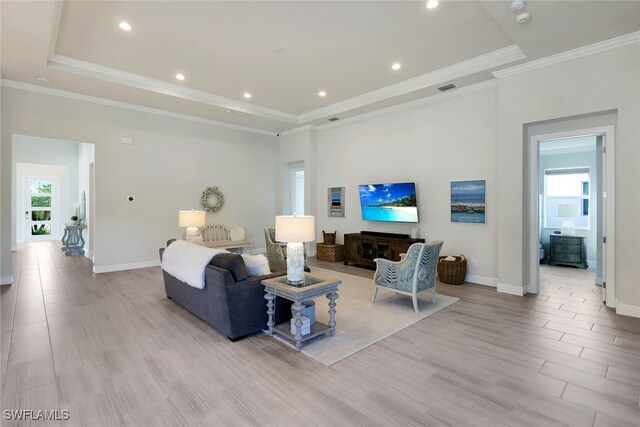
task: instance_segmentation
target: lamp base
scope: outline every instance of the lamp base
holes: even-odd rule
[[[304,243],[297,243],[289,242],[287,245],[287,281],[291,284],[300,284],[304,282]]]
[[[565,219],[562,224],[561,230],[561,234],[566,235],[575,235],[575,230],[573,222],[571,219]]]
[[[197,243],[198,242],[203,242],[203,239],[201,233],[197,227],[189,227],[186,229],[185,238],[186,236],[186,241]]]

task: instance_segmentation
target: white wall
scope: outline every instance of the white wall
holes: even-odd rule
[[[479,267],[468,270],[476,282],[495,284],[497,276],[497,253],[496,242],[498,225],[496,168],[495,159],[497,139],[497,87],[492,87],[462,96],[450,98],[360,121],[355,121],[319,130],[318,142],[318,202],[317,223],[318,240],[322,239],[321,231],[338,231],[338,241],[342,242],[343,234],[368,230],[409,234],[412,228],[418,227],[422,238],[444,241],[443,254],[464,254],[468,259],[477,261]],[[420,223],[414,224],[362,221],[358,189],[359,184],[416,181]],[[452,223],[450,219],[450,182],[454,181],[486,179],[486,224]],[[327,187],[345,186],[345,217],[327,217]]]
[[[512,201],[523,201],[523,152],[525,144],[525,126],[531,123],[614,110],[618,111],[615,145],[615,181],[616,205],[615,262],[616,294],[619,304],[619,312],[640,314],[640,283],[636,280],[640,273],[640,224],[637,220],[637,213],[640,208],[640,198],[628,196],[637,195],[640,178],[639,162],[640,158],[640,67],[640,43],[626,46],[514,75],[500,80],[499,101],[499,143],[498,150],[500,221],[498,241],[499,249],[498,272],[501,283],[512,289],[523,289],[527,286],[524,240],[524,203],[514,207]]]
[[[309,127],[304,127],[289,133],[286,133],[279,138],[279,158],[278,162],[279,176],[278,186],[280,196],[278,214],[288,214],[290,201],[288,197],[289,193],[289,165],[292,163],[303,162],[305,172],[304,177],[305,181],[304,186],[304,209],[305,215],[316,215],[317,209],[317,193],[318,189],[317,180],[318,172],[317,165],[318,135],[316,130]],[[307,253],[312,256],[316,254],[315,242],[306,243]],[[275,218],[271,218],[270,227],[274,226]]]
[[[219,213],[207,215],[207,222],[243,226],[257,247],[263,247],[263,229],[276,213],[278,180],[276,170],[279,146],[275,137],[203,124],[19,90],[3,88],[2,99],[2,218],[5,206],[11,206],[10,191],[6,191],[5,171],[11,169],[11,136],[16,134],[95,143],[96,184],[95,265],[98,271],[157,264],[159,247],[164,246],[168,238],[181,236],[184,230],[177,227],[177,214],[180,209],[199,208],[201,192],[208,186],[218,186],[225,196],[225,206]],[[2,277],[11,276],[10,239],[2,239]],[[2,236],[10,236],[10,225],[2,221]],[[133,138],[134,145],[122,145],[119,140],[124,136]],[[133,203],[126,201],[129,195],[136,196]]]
[[[420,228],[422,237],[445,240],[444,253],[462,253],[479,262],[478,269],[469,273],[482,278],[497,278],[499,291],[523,295],[527,287],[525,235],[525,148],[528,126],[545,122],[551,131],[555,123],[576,117],[600,115],[584,122],[617,120],[615,146],[616,204],[615,269],[618,312],[640,316],[640,262],[640,226],[636,214],[640,208],[640,198],[628,196],[636,193],[640,180],[640,78],[640,44],[635,44],[562,62],[503,78],[498,81],[498,87],[397,111],[393,109],[365,118],[357,118],[333,125],[322,126],[318,132],[318,238],[321,230],[338,230],[340,239],[343,233],[370,230],[408,233],[412,225],[364,222],[360,217],[357,185],[370,182],[417,181],[420,210]],[[487,225],[455,224],[449,222],[449,184],[451,180],[487,179]],[[346,218],[327,218],[325,189],[331,186],[346,186]],[[617,115],[604,114],[617,111]]]
[[[81,202],[81,195],[84,190],[85,194],[86,217],[84,219],[85,223],[88,227],[85,232],[85,253],[91,258],[93,254],[89,250],[92,246],[91,238],[93,226],[91,222],[90,200],[92,191],[90,184],[90,165],[95,162],[95,147],[93,144],[81,143],[80,142],[78,150],[78,191],[77,200]]]
[[[12,248],[18,243],[24,242],[24,207],[23,198],[24,176],[37,174],[40,169],[32,167],[24,170],[18,175],[17,163],[23,163],[37,165],[47,165],[62,166],[67,169],[66,176],[61,178],[60,184],[61,188],[60,197],[60,223],[68,222],[70,217],[73,213],[73,206],[79,199],[75,196],[78,192],[78,156],[79,144],[73,142],[33,137],[22,135],[15,135],[13,139],[12,162],[12,203],[15,208],[12,220]],[[57,228],[51,237],[57,238],[59,234]]]

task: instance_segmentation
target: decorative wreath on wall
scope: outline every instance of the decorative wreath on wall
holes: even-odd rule
[[[206,211],[214,213],[219,211],[223,207],[224,201],[224,197],[218,188],[219,187],[207,187],[203,192],[201,198],[201,205]],[[213,194],[215,197],[215,203],[211,203],[209,200]]]

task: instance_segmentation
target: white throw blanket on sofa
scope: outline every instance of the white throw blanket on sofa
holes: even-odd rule
[[[205,283],[205,269],[207,265],[216,254],[230,252],[222,249],[209,248],[182,240],[176,240],[167,247],[163,254],[162,269],[173,276],[189,285],[203,290]]]

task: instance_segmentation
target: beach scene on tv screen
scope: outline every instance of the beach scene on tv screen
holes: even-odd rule
[[[391,184],[374,184],[360,185],[359,188],[362,213],[363,220],[380,221],[411,222],[418,222],[418,216],[415,183],[393,183]]]

